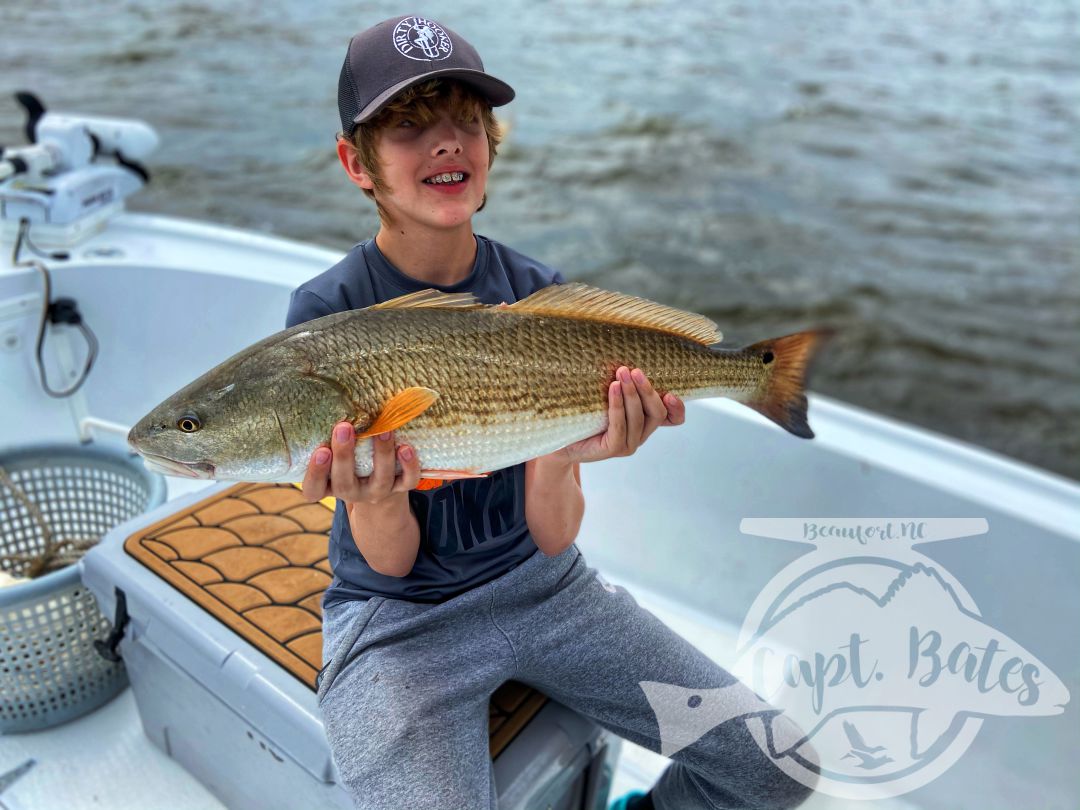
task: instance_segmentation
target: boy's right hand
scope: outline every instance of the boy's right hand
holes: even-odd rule
[[[358,502],[377,504],[396,494],[408,492],[418,486],[420,479],[420,464],[416,452],[406,444],[396,447],[396,454],[403,471],[395,476],[395,448],[392,431],[373,437],[373,472],[366,478],[357,477],[355,470],[355,434],[353,426],[345,420],[336,425],[332,435],[330,455],[320,462],[320,455],[327,451],[321,447],[312,455],[302,486],[302,493],[308,502],[316,502],[330,495],[347,503]]]

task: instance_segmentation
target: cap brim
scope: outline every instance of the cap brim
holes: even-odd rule
[[[510,85],[482,71],[458,68],[449,68],[433,71],[415,76],[391,86],[380,94],[361,110],[351,121],[355,124],[362,123],[373,117],[395,96],[403,90],[418,83],[437,78],[450,78],[457,79],[475,88],[494,106],[502,106],[513,100],[516,93]]]

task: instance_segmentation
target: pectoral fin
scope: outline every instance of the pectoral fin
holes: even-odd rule
[[[363,433],[357,433],[357,438],[367,438],[397,429],[423,414],[437,399],[439,395],[436,391],[422,387],[411,387],[395,395],[382,409],[376,418]]]

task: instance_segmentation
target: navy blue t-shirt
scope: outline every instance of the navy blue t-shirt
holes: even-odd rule
[[[414,568],[404,578],[381,575],[367,564],[354,541],[343,502],[338,501],[330,535],[329,558],[334,577],[323,598],[323,609],[343,600],[381,596],[419,602],[441,602],[500,576],[537,551],[526,524],[524,497],[524,463],[492,473],[486,478],[453,481],[433,490],[409,492],[409,501],[420,527],[420,544]],[[430,285],[407,276],[390,264],[371,238],[355,246],[340,263],[298,287],[291,295],[286,327],[338,312],[369,306],[429,287],[446,292],[469,292],[485,304],[514,303],[544,287],[565,281],[557,271],[487,238],[476,235],[477,253],[472,273],[460,283],[448,286]]]

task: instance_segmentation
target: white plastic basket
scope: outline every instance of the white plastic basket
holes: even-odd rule
[[[112,626],[80,579],[81,564],[73,564],[22,583],[0,588],[0,733],[33,731],[70,721],[102,705],[128,685],[123,663],[106,660],[94,647],[94,641],[108,637]],[[50,446],[25,448],[0,454],[0,467],[40,513],[39,519],[6,484],[0,482],[0,554],[37,554],[44,550],[45,538],[40,519],[48,525],[55,542],[67,539],[98,540],[110,529],[163,503],[166,489],[163,477],[146,470],[141,461],[122,451],[92,446]],[[24,575],[27,564],[13,564],[8,573]]]

